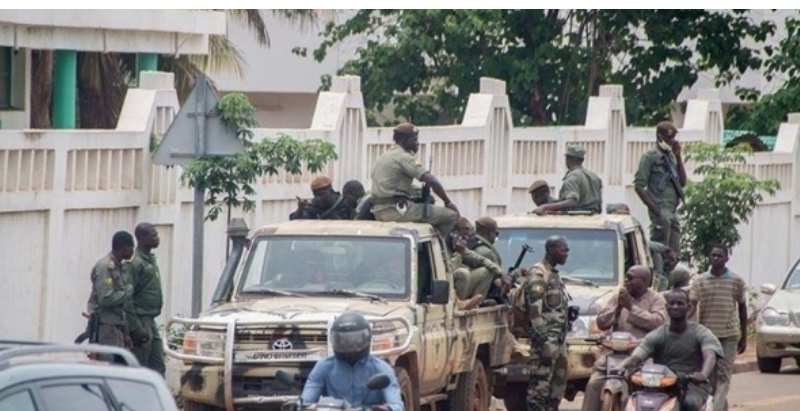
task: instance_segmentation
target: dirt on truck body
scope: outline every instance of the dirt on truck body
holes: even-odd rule
[[[580,306],[580,315],[567,335],[568,363],[568,385],[565,397],[571,401],[577,393],[584,390],[601,350],[595,341],[586,341],[601,334],[595,323],[596,315],[624,283],[624,274],[630,266],[639,264],[652,267],[652,260],[643,228],[636,219],[628,215],[584,214],[564,214],[540,216],[531,213],[496,217],[499,235],[495,245],[503,261],[514,261],[524,243],[535,250],[526,254],[521,266],[529,268],[544,257],[544,242],[551,235],[563,235],[567,240],[570,250],[566,264],[558,268],[571,299],[570,305]],[[527,364],[529,353],[529,337],[521,327],[515,327],[512,331],[517,338],[517,346],[510,365],[500,370],[498,397],[507,393],[517,393],[528,383]],[[525,399],[517,397],[506,401],[513,403]],[[515,325],[528,319],[515,317]]]
[[[297,392],[276,380],[275,373],[280,369],[294,373],[303,383],[317,361],[333,354],[327,336],[332,321],[344,311],[353,310],[364,314],[373,327],[372,352],[394,367],[407,410],[417,410],[426,405],[447,402],[451,410],[473,409],[488,410],[491,399],[493,371],[507,365],[510,360],[512,345],[509,327],[509,308],[503,305],[458,312],[448,254],[441,239],[430,225],[365,221],[307,221],[297,220],[263,227],[248,241],[239,241],[247,251],[234,249],[232,256],[243,256],[241,263],[229,260],[215,295],[216,305],[195,319],[173,318],[167,323],[168,331],[185,327],[182,344],[168,350],[167,355],[180,360],[181,394],[186,404],[185,411],[246,409],[257,406],[261,409],[277,409],[285,402],[296,398]]]

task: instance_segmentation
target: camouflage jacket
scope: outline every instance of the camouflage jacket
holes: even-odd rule
[[[556,269],[546,261],[542,260],[531,268],[529,275],[521,287],[522,291],[517,293],[514,303],[516,309],[523,309],[527,312],[530,323],[531,346],[538,346],[546,342],[557,343],[562,343],[565,337],[568,318],[568,303],[569,297]]]
[[[128,268],[128,277],[133,288],[133,292],[131,302],[126,308],[126,318],[130,331],[133,332],[141,328],[143,324],[139,317],[154,318],[160,315],[163,305],[163,299],[161,282],[159,270],[156,262],[155,257],[152,253],[145,253],[141,249],[137,248]]]
[[[289,215],[289,220],[304,219],[341,220],[351,220],[355,218],[355,210],[347,204],[342,195],[337,192],[334,197],[334,204],[328,207],[320,204],[316,201],[312,201],[312,204],[301,210],[299,209]]]

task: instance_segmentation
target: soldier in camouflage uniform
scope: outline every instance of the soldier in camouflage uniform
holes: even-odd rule
[[[355,218],[355,209],[348,204],[343,196],[337,192],[333,190],[331,179],[325,176],[321,176],[314,179],[311,184],[312,193],[315,197],[311,200],[297,198],[298,204],[298,209],[289,215],[289,220],[304,219],[343,220],[351,220]]]
[[[530,370],[530,377],[528,397],[528,411],[557,411],[566,390],[567,377],[566,336],[568,324],[568,295],[555,267],[566,262],[569,250],[566,238],[559,236],[551,236],[545,242],[545,258],[532,267],[526,280],[522,287],[524,295],[523,301],[530,321],[530,334],[531,348],[529,364]]]
[[[132,346],[127,327],[125,311],[133,291],[133,287],[129,284],[123,261],[132,258],[134,247],[133,235],[125,231],[120,231],[115,233],[112,239],[112,252],[98,260],[91,272],[92,289],[87,306],[87,312],[98,315],[98,344],[128,348]]]
[[[164,376],[165,368],[163,342],[154,318],[160,315],[163,305],[162,285],[158,266],[155,257],[150,250],[158,247],[160,242],[156,228],[153,224],[144,222],[137,225],[135,232],[137,247],[128,269],[129,278],[133,287],[133,292],[131,303],[126,311],[127,322],[134,347],[132,351],[141,365],[151,369]]]
[[[676,209],[683,198],[683,188],[686,183],[686,174],[681,155],[682,150],[680,143],[676,140],[677,130],[673,124],[665,121],[658,124],[656,128],[656,138],[657,146],[648,151],[641,157],[637,171],[634,177],[635,192],[647,207],[651,223],[650,230],[651,234],[650,239],[663,244],[676,251],[680,251],[681,230]]]
[[[538,215],[543,215],[549,212],[568,211],[590,211],[598,214],[602,212],[602,181],[595,173],[582,167],[585,155],[585,150],[582,146],[572,145],[567,147],[565,159],[568,170],[563,179],[558,202],[539,205],[533,212]]]
[[[385,153],[378,159],[372,171],[372,185],[371,190],[373,206],[372,211],[378,221],[389,221],[427,223],[435,227],[442,236],[448,235],[454,227],[459,214],[458,208],[450,199],[441,183],[431,172],[418,163],[415,157],[419,147],[418,138],[418,130],[413,124],[403,123],[395,127],[393,136],[396,146]],[[411,188],[414,179],[428,184],[432,190],[444,203],[444,207],[413,202]]]

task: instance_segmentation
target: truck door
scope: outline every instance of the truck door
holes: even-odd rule
[[[419,356],[421,370],[420,377],[420,387],[422,393],[428,393],[441,387],[445,384],[449,370],[447,362],[451,348],[451,340],[449,330],[452,330],[452,302],[445,305],[428,304],[427,300],[434,279],[446,279],[446,270],[442,261],[442,250],[437,240],[418,242],[418,300],[418,325],[421,331],[421,344]]]

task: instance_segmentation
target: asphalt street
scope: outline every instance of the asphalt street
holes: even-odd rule
[[[796,367],[786,367],[788,359],[784,363],[785,369],[779,374],[762,374],[758,372],[743,373],[734,375],[731,390],[729,396],[729,409],[739,411],[797,411],[800,407],[800,370]],[[582,396],[578,396],[573,402],[562,402],[560,410],[565,411],[579,411],[582,401]]]

